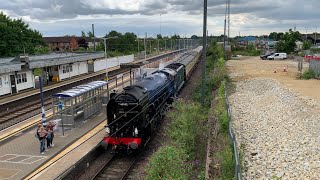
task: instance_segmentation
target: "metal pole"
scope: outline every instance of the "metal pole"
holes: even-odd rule
[[[205,70],[206,64],[205,66],[206,58],[206,41],[207,25],[207,0],[204,0],[204,8],[203,25],[203,43],[202,60],[202,104],[204,107],[205,91]]]
[[[108,83],[108,70],[107,57],[106,44],[107,46],[106,42],[106,38],[104,38],[105,49],[105,53],[106,67],[106,80]]]
[[[152,53],[152,48],[151,39],[150,42],[150,56]]]
[[[42,119],[42,124],[45,128],[46,124],[46,116],[44,106],[43,90],[43,89],[42,85],[43,87],[42,78],[43,77],[39,76],[40,90],[41,105]]]
[[[144,44],[145,56],[145,60],[146,58],[146,52],[147,54],[146,49],[146,36],[144,39]],[[147,34],[146,35],[147,37]]]
[[[139,37],[138,39],[138,55],[140,51],[139,48]]]
[[[95,38],[94,28],[94,24],[92,24],[92,30],[93,34],[94,46],[94,53],[96,51],[96,47]]]
[[[158,54],[160,54],[159,43],[159,38],[158,41]]]
[[[166,50],[166,38],[165,40],[165,52]]]

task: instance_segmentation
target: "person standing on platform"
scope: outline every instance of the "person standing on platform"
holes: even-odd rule
[[[47,134],[46,138],[47,142],[47,149],[50,149],[51,148],[51,144],[53,137],[53,127],[51,121],[49,121],[47,126],[46,127]]]
[[[47,139],[47,147],[48,149],[52,147],[54,147],[53,141],[54,135],[54,131],[56,123],[55,125],[54,121],[50,121],[47,126],[47,134],[48,132]]]
[[[39,124],[38,126],[38,130],[37,132],[39,136],[40,146],[40,154],[44,154],[45,148],[45,143],[47,132],[43,126],[41,125],[43,124]]]

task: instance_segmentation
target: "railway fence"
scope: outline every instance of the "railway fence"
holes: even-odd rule
[[[320,76],[320,60],[318,59],[311,59],[309,63],[309,69],[313,71],[314,72],[316,72],[314,73]]]
[[[235,163],[235,179],[238,180],[242,180],[241,165],[239,154],[239,152],[237,144],[238,144],[236,138],[234,131],[232,127],[232,114],[231,109],[229,105],[228,95],[227,92],[227,88],[224,80],[223,84],[225,88],[224,89],[224,94],[225,98],[226,108],[228,114],[229,122],[228,127],[229,125],[228,131],[230,138],[232,141],[234,151]]]

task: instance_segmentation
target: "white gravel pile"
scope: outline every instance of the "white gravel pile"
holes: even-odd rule
[[[277,177],[283,180],[288,179],[320,179],[320,103],[310,99],[305,99],[299,98],[297,94],[293,93],[281,86],[278,82],[268,78],[257,78],[254,79],[238,82],[236,88],[236,92],[229,97],[230,104],[233,118],[233,124],[240,149],[240,144],[244,149],[244,169],[242,169],[244,179],[271,179]]]

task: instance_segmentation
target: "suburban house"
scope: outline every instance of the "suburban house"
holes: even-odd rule
[[[73,51],[78,49],[79,47],[78,37],[71,37],[67,36],[65,37],[44,37],[44,41],[48,44],[50,50],[53,51]]]
[[[84,37],[66,36],[64,37],[44,37],[44,41],[48,44],[50,50],[53,51],[57,51],[62,52],[60,51],[72,52],[79,49],[81,47],[85,49],[89,48],[93,49],[94,47],[94,38]],[[101,40],[97,39],[96,40],[96,46],[99,42],[100,43]]]

